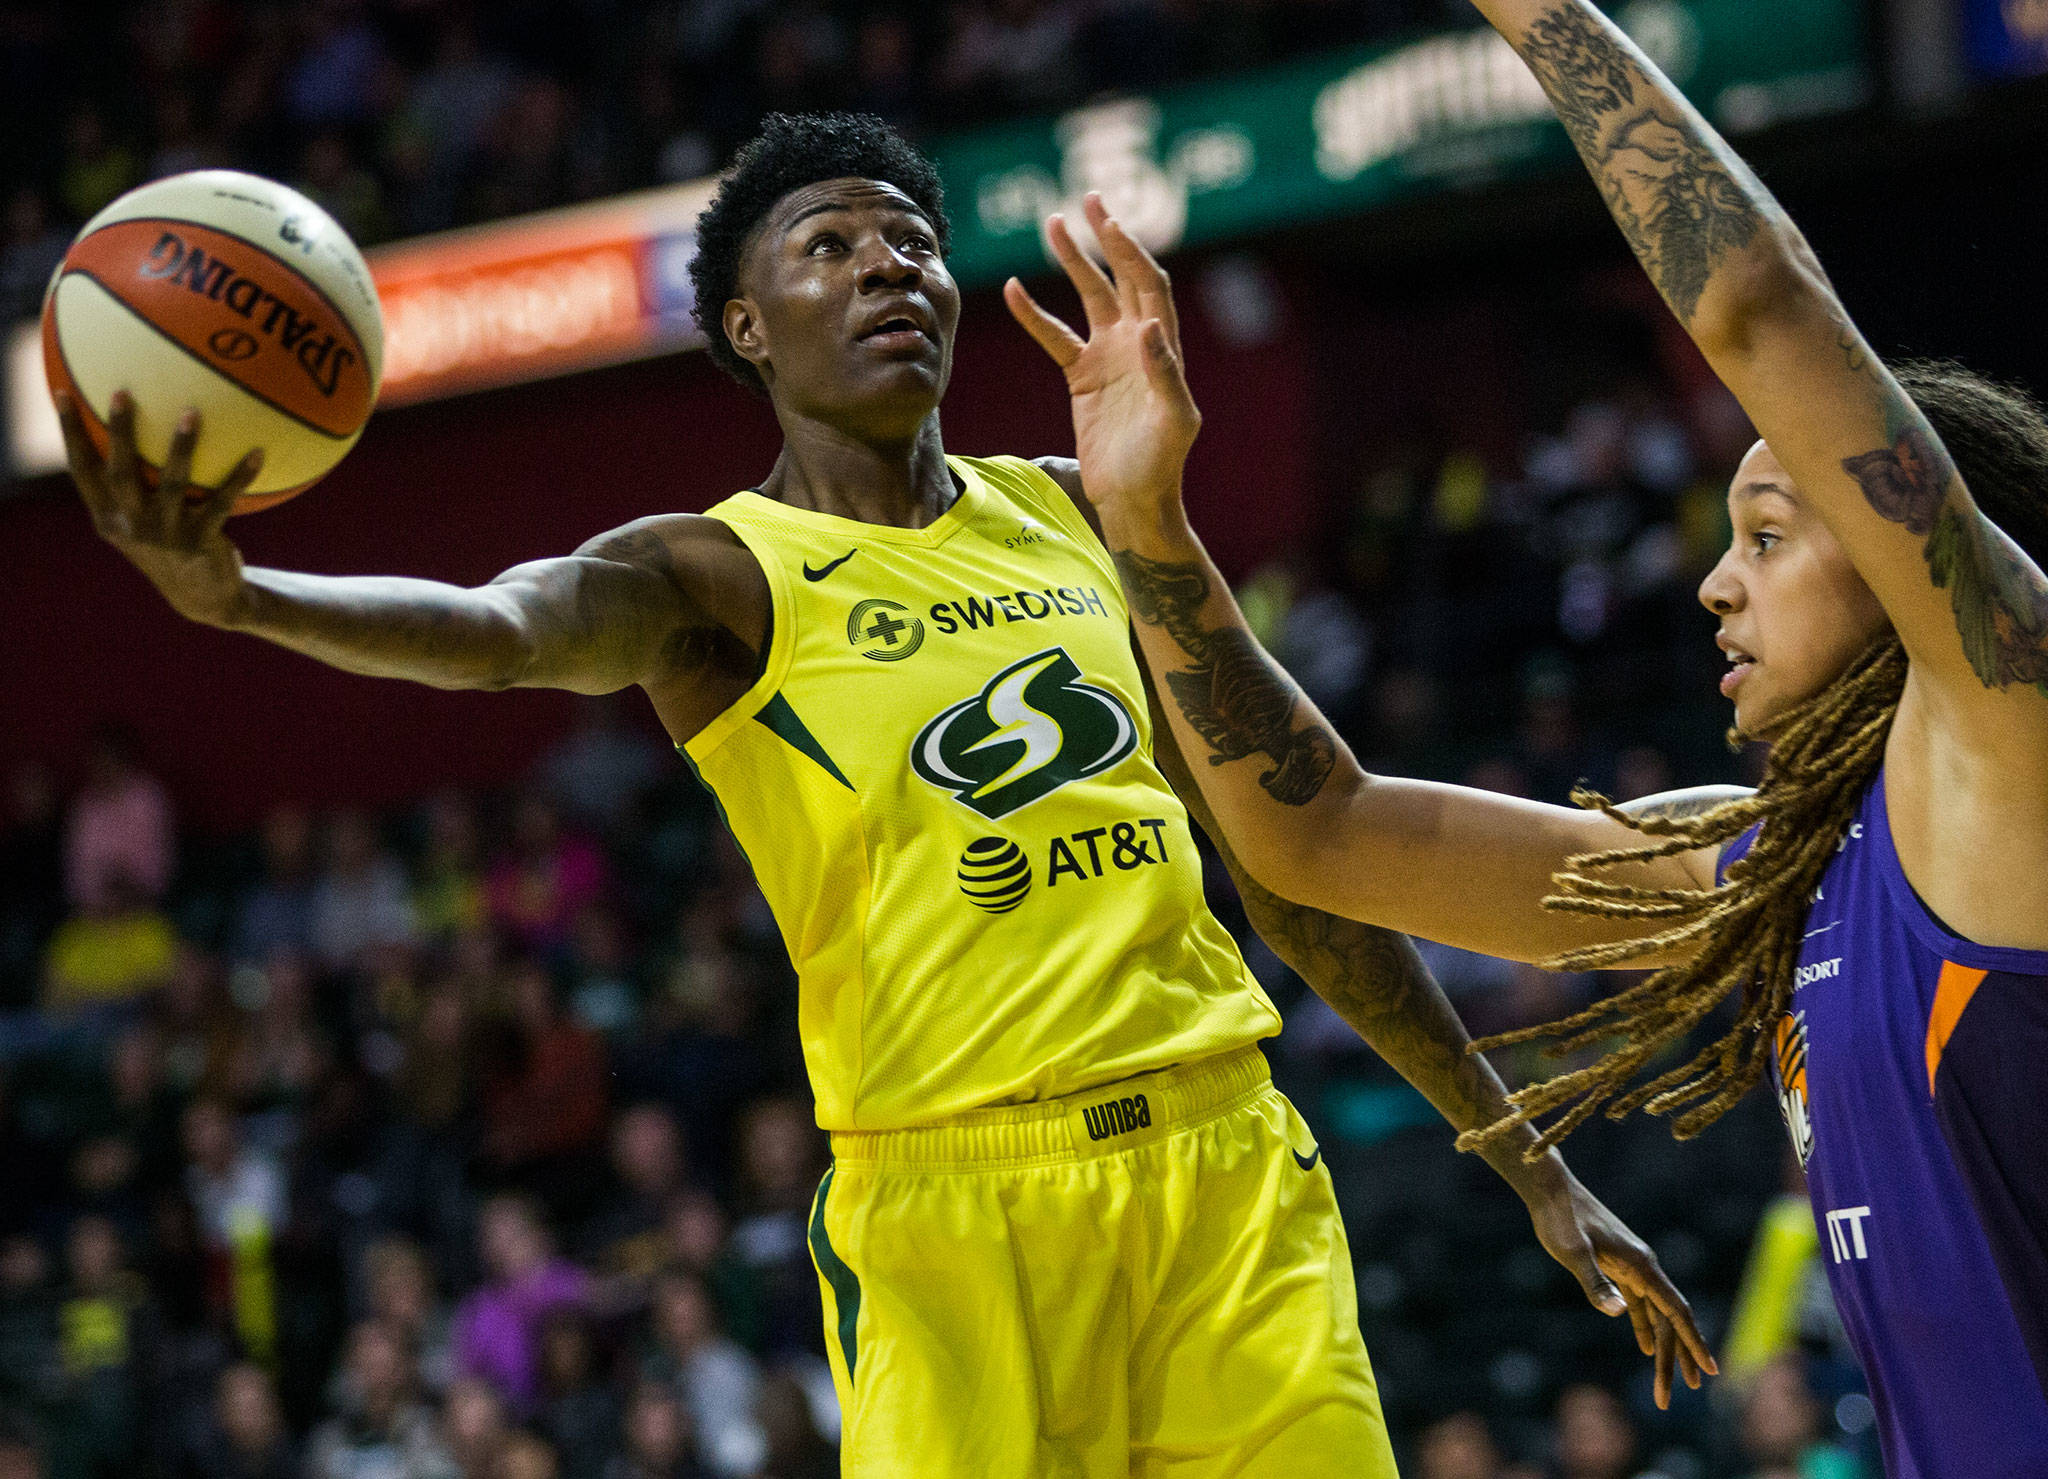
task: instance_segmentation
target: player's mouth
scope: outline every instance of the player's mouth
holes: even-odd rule
[[[1730,667],[1719,682],[1720,693],[1732,699],[1736,690],[1757,664],[1756,659],[1745,650],[1737,646],[1724,634],[1717,634],[1716,641],[1727,657]]]
[[[885,353],[921,353],[936,341],[930,312],[919,304],[908,302],[880,309],[870,315],[867,324],[855,333],[855,342]]]

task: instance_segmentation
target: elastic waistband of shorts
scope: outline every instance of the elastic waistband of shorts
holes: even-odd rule
[[[1060,1098],[975,1111],[929,1125],[890,1131],[833,1133],[831,1143],[835,1160],[864,1163],[892,1163],[929,1168],[987,1168],[1056,1162],[1114,1154],[1231,1111],[1270,1089],[1272,1079],[1264,1056],[1255,1045]]]

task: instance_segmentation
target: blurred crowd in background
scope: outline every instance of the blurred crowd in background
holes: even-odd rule
[[[518,786],[493,795],[437,791],[383,814],[282,804],[245,836],[180,825],[176,785],[153,772],[149,738],[110,718],[85,754],[25,766],[7,778],[0,864],[0,1471],[9,1479],[766,1479],[834,1473],[836,1424],[806,1222],[829,1152],[812,1119],[794,1027],[796,984],[771,918],[708,798],[630,694],[580,702],[576,727]],[[1409,1090],[1259,944],[1214,868],[1214,902],[1289,1019],[1269,1056],[1329,1153],[1356,1260],[1362,1320],[1407,1472],[1423,1479],[1872,1479],[1871,1418],[1821,1280],[1812,1222],[1767,1094],[1682,1148],[1659,1121],[1587,1128],[1568,1147],[1576,1170],[1649,1240],[1692,1297],[1729,1376],[1657,1413],[1643,1360],[1536,1245],[1520,1205]],[[1625,797],[1743,773],[1724,745],[1709,624],[1691,593],[1725,537],[1721,490],[1749,434],[1729,401],[1638,389],[1571,407],[1507,478],[1453,448],[1369,468],[1333,557],[1275,564],[1244,585],[1252,617],[1372,766],[1561,801],[1581,779]],[[1492,1031],[1569,1012],[1605,984],[1428,946],[1425,953],[1473,1030]],[[1510,1052],[1502,1070],[1524,1081],[1543,1065]]]
[[[361,245],[706,175],[717,169],[767,111],[847,107],[875,112],[915,133],[1066,106],[1105,89],[1140,89],[1450,18],[1470,23],[1465,0],[797,0],[530,0],[485,4],[469,0],[12,0],[0,9],[0,118],[10,149],[0,301],[12,317],[32,313],[48,275],[76,227],[123,191],[149,179],[202,167],[243,167],[291,183],[326,207]]]

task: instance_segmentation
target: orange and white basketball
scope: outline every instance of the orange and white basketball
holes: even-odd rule
[[[356,441],[378,396],[383,361],[383,325],[374,286],[360,252],[331,216],[301,194],[266,179],[233,171],[207,170],[173,176],[129,191],[89,221],[71,245],[46,294],[41,325],[45,367],[52,390],[70,389],[94,440],[105,451],[110,398],[124,388],[134,397],[137,450],[153,468],[163,464],[177,420],[188,406],[199,409],[203,425],[192,475],[196,485],[217,485],[252,447],[264,450],[265,465],[235,511],[265,508],[301,492],[330,470]]]

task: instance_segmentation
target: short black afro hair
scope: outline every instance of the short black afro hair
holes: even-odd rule
[[[776,113],[765,118],[760,133],[740,150],[713,199],[697,220],[696,253],[690,266],[696,323],[706,336],[712,360],[748,388],[765,390],[756,368],[734,350],[722,327],[724,307],[736,294],[741,257],[754,230],[778,201],[805,185],[838,178],[873,179],[896,187],[915,203],[934,228],[942,257],[950,249],[950,227],[944,209],[944,191],[937,169],[927,157],[884,120],[872,114],[833,112],[792,115]]]

